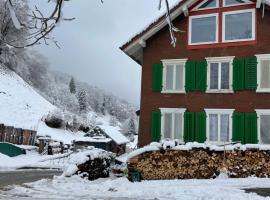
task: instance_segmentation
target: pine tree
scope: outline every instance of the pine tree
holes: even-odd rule
[[[80,112],[82,113],[86,113],[87,111],[88,104],[87,103],[87,95],[85,91],[86,90],[81,90],[78,94],[77,98],[78,98]]]
[[[73,94],[77,93],[76,92],[76,87],[74,78],[72,77],[69,84],[70,93]]]
[[[130,118],[129,122],[128,127],[127,135],[129,136],[133,136],[137,134],[136,130],[136,126],[133,118]]]

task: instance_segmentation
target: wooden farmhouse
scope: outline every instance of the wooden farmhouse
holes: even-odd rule
[[[164,15],[151,24],[144,30],[119,48],[142,67],[141,101],[139,135],[139,146],[143,146],[155,141],[159,141],[163,139],[178,139],[181,143],[192,142],[221,144],[235,142],[240,142],[244,144],[270,144],[270,0],[183,0],[171,9],[171,16],[174,26],[180,30],[175,35],[177,40],[175,48],[171,43],[170,29]]]

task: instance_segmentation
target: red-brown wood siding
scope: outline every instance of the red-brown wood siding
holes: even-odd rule
[[[265,10],[265,15],[263,19],[261,11],[257,10],[258,15],[257,34],[257,43],[252,45],[244,46],[227,46],[220,48],[193,49],[187,49],[187,17],[180,16],[174,21],[174,25],[180,28],[180,30],[186,31],[185,33],[177,33],[177,45],[174,49],[170,43],[170,36],[167,26],[147,41],[147,45],[143,52],[142,80],[141,95],[141,109],[140,116],[139,139],[139,146],[143,146],[150,143],[150,119],[152,111],[157,111],[160,107],[183,108],[187,108],[188,111],[197,112],[202,111],[206,108],[230,108],[235,109],[240,112],[245,112],[254,111],[254,109],[270,109],[270,94],[264,93],[266,94],[257,93],[254,91],[246,91],[229,94],[215,94],[199,93],[177,94],[164,94],[152,92],[151,86],[152,72],[152,65],[160,62],[161,59],[175,59],[186,58],[196,60],[200,60],[206,57],[232,56],[241,57],[245,57],[252,56],[256,54],[270,54],[270,14],[269,10]]]

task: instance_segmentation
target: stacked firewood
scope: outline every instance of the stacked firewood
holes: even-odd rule
[[[133,172],[140,172],[142,179],[148,180],[167,179],[203,179],[214,178],[218,176],[222,170],[226,169],[227,177],[247,177],[253,175],[259,177],[270,177],[270,153],[265,151],[239,151],[241,150],[224,152],[220,151],[212,151],[205,149],[195,149],[190,151],[170,150],[164,150],[148,152],[139,155],[130,159],[128,164],[129,174]]]
[[[89,180],[94,180],[100,178],[104,178],[109,177],[110,167],[111,160],[108,158],[100,158],[90,159],[89,157],[89,160],[82,164],[78,165],[78,170],[76,173],[77,175],[78,173],[81,177],[86,178]]]

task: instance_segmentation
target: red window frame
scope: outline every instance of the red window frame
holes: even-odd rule
[[[202,10],[197,10],[193,11],[192,9],[193,9],[204,0],[200,0],[189,9],[189,18],[188,16],[187,19],[187,40],[186,38],[187,45],[187,49],[194,49],[211,48],[215,48],[231,46],[239,46],[252,45],[256,45],[257,43],[257,38],[258,20],[256,8],[256,4],[253,4],[239,5],[223,7],[223,0],[219,0],[219,8],[213,8]],[[246,10],[249,9],[255,9],[255,40],[247,41],[226,42],[222,42],[222,27],[223,19],[222,21],[223,13],[225,12],[241,10]],[[217,29],[218,31],[218,43],[208,44],[189,45],[189,29],[190,28],[189,19],[190,16],[202,15],[205,14],[215,14],[213,13],[217,13],[219,18],[218,21],[219,21],[219,25]],[[254,2],[254,0],[251,1]]]

